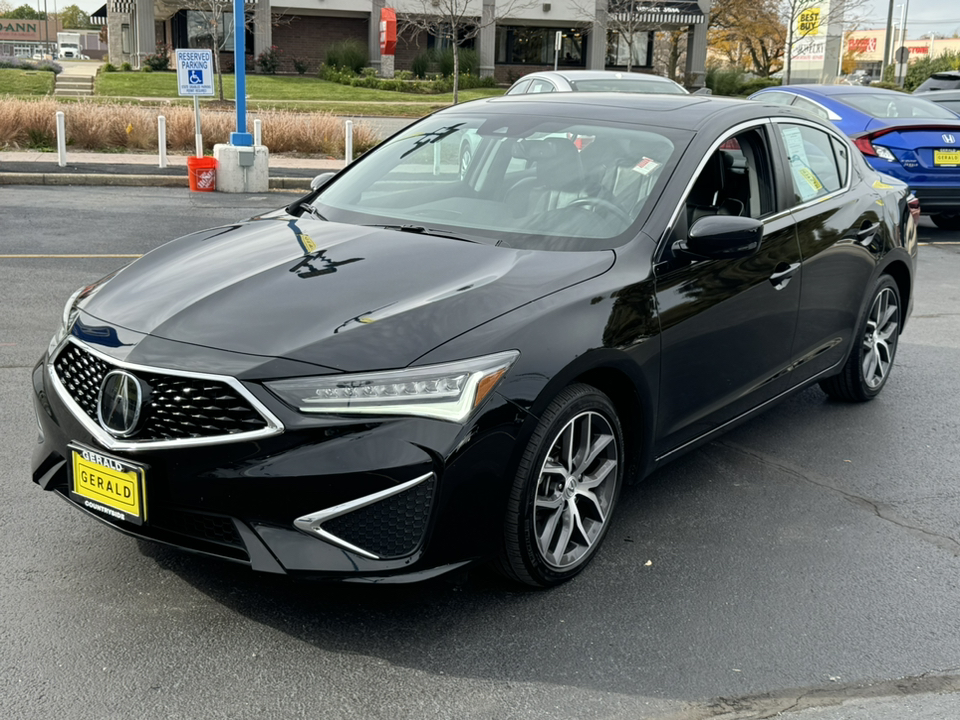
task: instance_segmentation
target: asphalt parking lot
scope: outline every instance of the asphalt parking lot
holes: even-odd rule
[[[808,389],[701,449],[688,454],[624,495],[605,547],[590,568],[572,582],[548,592],[519,592],[483,568],[416,586],[346,586],[294,581],[136,541],[110,530],[40,490],[30,480],[30,458],[36,434],[28,380],[72,291],[179,234],[253,215],[285,203],[291,195],[191,194],[182,188],[0,187],[0,477],[6,501],[0,505],[0,631],[4,655],[0,716],[7,718],[361,718],[598,718],[668,720],[771,717],[848,700],[871,714],[799,714],[797,718],[954,718],[960,690],[960,373],[960,237],[923,223],[914,313],[902,338],[894,375],[878,400],[858,407],[831,402],[816,388]],[[871,703],[888,703],[896,714],[870,713]]]

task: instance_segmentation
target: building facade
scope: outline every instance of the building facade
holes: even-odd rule
[[[562,33],[557,65],[589,69],[624,68],[632,46],[631,67],[643,71],[652,69],[655,32],[683,30],[687,33],[686,75],[689,86],[702,87],[705,75],[706,39],[711,0],[552,0],[548,1],[462,0],[476,34],[462,43],[478,52],[481,74],[505,82],[531,71],[553,67],[556,32]],[[330,44],[344,40],[356,40],[366,45],[372,67],[389,73],[389,62],[382,68],[379,37],[380,13],[385,6],[395,9],[401,25],[404,17],[438,12],[432,0],[253,0],[245,3],[248,56],[245,61],[250,68],[254,57],[274,45],[280,49],[285,63],[280,70],[291,70],[293,58],[305,60],[313,72],[324,61]],[[225,67],[234,67],[232,35],[233,21],[232,3],[221,0],[107,0],[107,16],[110,60],[116,64],[127,62],[138,68],[144,57],[155,52],[157,44],[179,47],[210,47],[215,36]],[[418,55],[444,41],[425,32],[400,32],[393,67],[398,70],[410,69]],[[616,29],[625,27],[618,13],[629,13],[631,33],[629,39]]]
[[[845,37],[844,51],[854,62],[857,70],[863,70],[874,76],[879,76],[885,47],[886,32],[883,28],[850,32]],[[915,40],[903,40],[895,28],[892,52],[902,46],[909,50],[908,63],[924,57],[936,57],[949,52],[960,53],[960,38],[926,38]],[[895,58],[888,58],[888,64],[895,64]]]

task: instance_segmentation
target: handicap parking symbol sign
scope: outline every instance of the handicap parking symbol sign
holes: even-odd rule
[[[202,70],[195,69],[189,71],[188,78],[188,83],[191,85],[203,85],[203,74]]]

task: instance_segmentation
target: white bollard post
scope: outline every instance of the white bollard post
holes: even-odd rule
[[[59,167],[65,167],[67,163],[66,152],[65,121],[65,116],[63,111],[56,111],[56,118],[57,145],[58,153],[58,163]]]
[[[353,120],[345,120],[345,164],[349,165],[352,161],[353,157]]]
[[[167,155],[166,124],[165,117],[161,115],[158,118],[158,138],[159,160],[159,168],[167,168]]]
[[[254,146],[262,146],[262,120],[258,118],[254,120]]]

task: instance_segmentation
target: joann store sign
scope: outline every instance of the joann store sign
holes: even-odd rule
[[[10,40],[14,39],[23,40],[32,40],[39,39],[39,23],[33,22],[12,21],[7,19],[0,18],[0,40]]]

